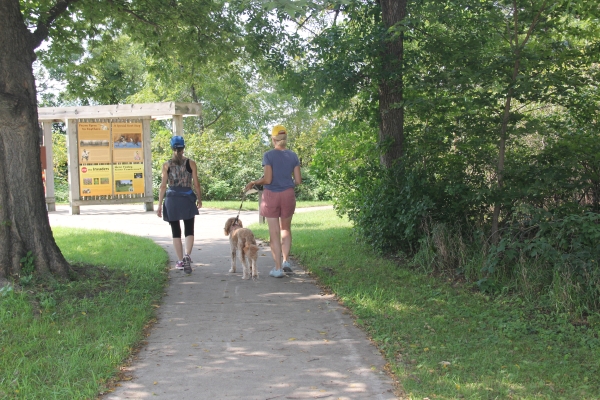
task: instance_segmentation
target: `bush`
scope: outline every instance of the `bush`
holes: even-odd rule
[[[523,276],[527,277],[526,285],[532,293],[538,293],[551,297],[556,307],[563,311],[585,312],[600,309],[600,214],[590,212],[569,215],[559,218],[542,209],[529,208],[515,213],[512,222],[498,244],[492,247],[483,270],[486,274],[485,283],[489,280],[512,280],[519,281]]]
[[[332,196],[331,193],[332,189],[330,185],[323,181],[318,179],[311,173],[310,168],[302,168],[302,184],[296,188],[296,195],[298,200],[309,201],[318,201],[331,200]]]
[[[229,184],[224,181],[216,180],[211,183],[205,194],[207,200],[225,200],[229,199],[232,190]]]
[[[69,203],[69,187],[68,182],[66,176],[64,177],[55,177],[54,181],[55,199],[55,203]]]

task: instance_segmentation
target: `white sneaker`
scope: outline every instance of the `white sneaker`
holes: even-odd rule
[[[284,261],[282,265],[282,268],[284,272],[292,272],[291,264],[287,261]]]

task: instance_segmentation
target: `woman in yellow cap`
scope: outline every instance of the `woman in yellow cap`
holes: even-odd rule
[[[262,163],[264,170],[264,176],[257,180],[249,182],[245,187],[245,191],[249,190],[255,185],[265,185],[260,206],[260,214],[267,219],[269,229],[271,253],[275,262],[275,268],[270,271],[270,276],[278,278],[285,276],[284,272],[292,272],[291,265],[288,260],[292,242],[291,225],[292,218],[296,207],[295,186],[301,184],[301,177],[300,164],[297,154],[287,148],[287,131],[283,125],[277,125],[272,128],[271,136],[274,149],[267,152],[263,155]]]

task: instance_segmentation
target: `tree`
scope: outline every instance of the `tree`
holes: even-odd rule
[[[399,160],[403,153],[404,135],[403,74],[404,30],[401,25],[407,14],[407,0],[380,0],[381,11],[383,23],[386,29],[386,33],[381,51],[382,67],[382,75],[379,81],[379,115],[380,119],[379,140],[385,147],[385,151],[381,155],[381,164],[389,168],[395,161]]]
[[[67,84],[58,96],[58,100],[64,104],[88,105],[97,104],[120,104],[130,96],[140,90],[147,78],[144,51],[141,45],[130,40],[127,35],[113,36],[105,33],[99,40],[90,41],[86,47],[86,54],[77,62],[65,62],[61,59],[59,64],[52,63],[48,58],[42,57],[42,64],[49,72],[50,77]],[[44,65],[43,61],[47,61],[49,65]]]
[[[63,277],[67,275],[69,265],[62,255],[53,238],[45,206],[44,192],[41,177],[42,171],[40,157],[40,129],[38,125],[36,91],[32,67],[35,57],[34,50],[40,43],[45,28],[43,24],[32,34],[23,22],[18,0],[0,0],[0,88],[0,185],[3,189],[0,194],[0,279],[20,272],[20,261],[29,251],[33,255],[37,273],[50,273]],[[56,13],[67,4],[62,3],[49,13],[47,21],[51,21]]]
[[[235,23],[231,24],[224,3],[210,0],[192,0],[179,2],[175,5],[161,1],[116,1],[95,3],[75,0],[45,0],[21,3],[17,0],[0,0],[0,127],[0,184],[3,189],[0,195],[0,279],[20,272],[20,261],[29,251],[33,255],[37,274],[49,273],[63,277],[67,275],[69,266],[54,241],[46,212],[42,181],[39,144],[40,130],[37,119],[36,91],[32,65],[36,57],[34,50],[51,35],[53,40],[49,50],[42,53],[42,57],[50,57],[58,64],[72,61],[73,56],[81,55],[84,43],[99,39],[103,31],[124,32],[143,43],[146,49],[156,55],[177,48],[194,51],[187,43],[202,41],[205,54],[234,54],[222,50],[235,48],[234,31]]]
[[[382,165],[389,167],[402,157],[404,144],[403,63],[404,21],[407,14],[407,0],[349,1],[338,0],[304,1],[291,2],[279,0],[270,2],[270,8],[263,8],[264,2],[260,2],[258,7],[245,9],[249,16],[248,31],[254,40],[249,42],[255,51],[264,55],[267,60],[267,67],[284,81],[287,89],[303,97],[306,102],[318,105],[323,113],[348,107],[359,93],[368,93],[363,97],[376,99],[376,108],[370,116],[378,126]],[[277,16],[269,12],[271,8]],[[273,19],[278,19],[278,23],[273,23]]]

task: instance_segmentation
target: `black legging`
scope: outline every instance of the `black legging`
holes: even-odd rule
[[[194,218],[190,218],[192,219],[183,220],[184,224],[184,229],[185,237],[192,236],[194,235]],[[179,220],[177,221],[168,221],[171,227],[172,233],[172,238],[181,238],[181,228]]]

